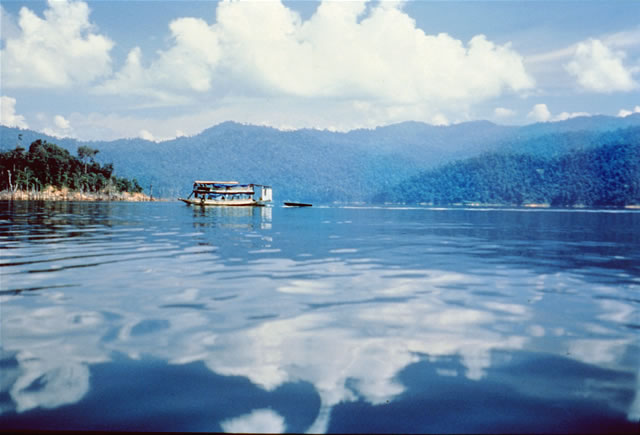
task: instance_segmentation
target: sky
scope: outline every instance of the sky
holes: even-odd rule
[[[211,126],[227,121],[269,126],[284,130],[309,128],[345,131],[411,121],[445,125],[485,119],[503,125],[520,125],[594,115],[626,116],[640,110],[640,0],[578,1],[428,1],[354,1],[208,0],[192,1],[122,0],[83,1],[65,0],[33,1],[0,1],[0,124],[85,140],[108,140],[138,137],[154,141],[194,135]]]

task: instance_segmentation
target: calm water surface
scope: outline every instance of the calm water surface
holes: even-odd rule
[[[640,413],[640,213],[632,211],[489,210],[405,208],[194,208],[175,203],[0,203],[0,314],[1,326],[0,429],[223,431],[240,432],[638,432]]]

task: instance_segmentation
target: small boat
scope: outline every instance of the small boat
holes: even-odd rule
[[[177,198],[189,205],[212,206],[263,206],[272,201],[272,190],[271,186],[256,184],[241,184],[236,181],[195,181],[193,185],[193,189],[190,195],[186,198]]]
[[[288,207],[310,207],[313,205],[308,203],[290,202],[284,202],[284,205]]]

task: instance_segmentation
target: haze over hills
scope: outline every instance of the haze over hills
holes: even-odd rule
[[[623,118],[602,116],[577,118],[551,123],[541,123],[524,126],[501,126],[483,120],[447,126],[435,126],[418,122],[408,122],[370,129],[354,130],[346,133],[306,129],[291,131],[281,131],[274,128],[226,122],[207,129],[197,135],[156,143],[137,138],[104,142],[98,141],[86,142],[68,138],[60,139],[29,130],[1,127],[1,149],[10,149],[16,146],[18,135],[22,135],[21,145],[27,148],[35,139],[44,139],[75,152],[78,146],[87,145],[100,151],[95,160],[102,163],[113,162],[117,175],[137,179],[147,192],[152,183],[154,195],[169,198],[187,195],[194,179],[234,180],[273,185],[275,202],[289,200],[322,203],[337,201],[369,201],[373,195],[397,185],[422,171],[453,161],[477,156],[487,152],[521,153],[547,157],[559,156],[573,150],[582,150],[609,144],[640,141],[640,113]]]

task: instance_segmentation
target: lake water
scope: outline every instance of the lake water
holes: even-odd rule
[[[277,432],[637,432],[640,426],[640,213],[636,211],[451,209],[350,207],[304,208],[195,208],[176,203],[54,203],[0,202],[0,310],[1,328],[0,429]]]

